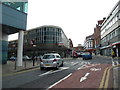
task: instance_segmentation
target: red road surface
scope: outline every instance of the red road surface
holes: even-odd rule
[[[73,73],[71,76],[64,80],[60,82],[56,85],[51,88],[99,88],[101,80],[102,80],[103,75],[104,71],[106,68],[112,66],[109,64],[100,64],[102,65],[98,65],[94,66],[88,65],[88,67],[84,67],[83,69],[80,69]],[[86,73],[90,73],[87,77],[87,79],[81,82],[80,81],[81,77],[84,77]],[[89,69],[93,68],[100,69],[97,71],[92,71]]]

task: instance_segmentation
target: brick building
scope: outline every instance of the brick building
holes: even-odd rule
[[[97,23],[95,29],[94,27],[94,32],[93,36],[94,40],[94,47],[96,50],[96,54],[100,54],[100,47],[101,43],[100,45],[101,41],[101,34],[100,36],[101,30],[101,26],[103,22],[105,19],[104,17],[103,20],[99,20]]]

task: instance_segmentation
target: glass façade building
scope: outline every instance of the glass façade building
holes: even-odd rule
[[[29,30],[24,33],[24,54],[31,55],[32,55],[34,54],[38,56],[39,55],[50,52],[55,52],[59,53],[63,56],[65,56],[65,54],[66,54],[69,47],[69,40],[66,36],[62,29],[63,28],[61,28],[57,26],[47,25],[46,25],[32,29]],[[33,44],[34,42],[34,46],[30,44]]]
[[[18,0],[22,2],[13,2],[13,0],[1,0],[0,5],[0,27],[1,25],[0,33],[1,38],[0,43],[1,41],[0,46],[1,48],[0,49],[2,52],[2,56],[1,54],[2,58],[0,60],[1,63],[5,64],[7,63],[8,55],[7,56],[8,50],[8,35],[16,33],[19,33],[19,36],[18,41],[22,41],[21,36],[23,35],[23,31],[27,30],[26,29],[27,15],[27,10],[28,4],[27,0],[21,1],[23,0]],[[22,46],[19,44],[18,43],[19,49],[23,50],[22,49]],[[23,55],[22,54],[22,51],[19,52],[21,55],[19,55],[19,56]],[[16,54],[17,56],[17,53]]]

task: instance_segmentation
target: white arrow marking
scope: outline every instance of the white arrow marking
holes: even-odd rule
[[[84,77],[81,77],[80,82],[81,82],[87,79],[87,76],[91,73],[86,73]]]

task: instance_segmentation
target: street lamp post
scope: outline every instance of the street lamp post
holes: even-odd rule
[[[16,45],[14,44],[12,45],[13,49],[13,54],[14,58],[15,56],[16,50],[15,49]],[[16,59],[15,57],[15,62],[14,68],[16,71]]]
[[[31,44],[34,49],[35,49],[35,47],[36,47],[35,40],[31,40]],[[33,63],[33,67],[35,64],[35,57],[34,53],[35,53],[35,50],[34,50],[33,57],[32,55]]]

